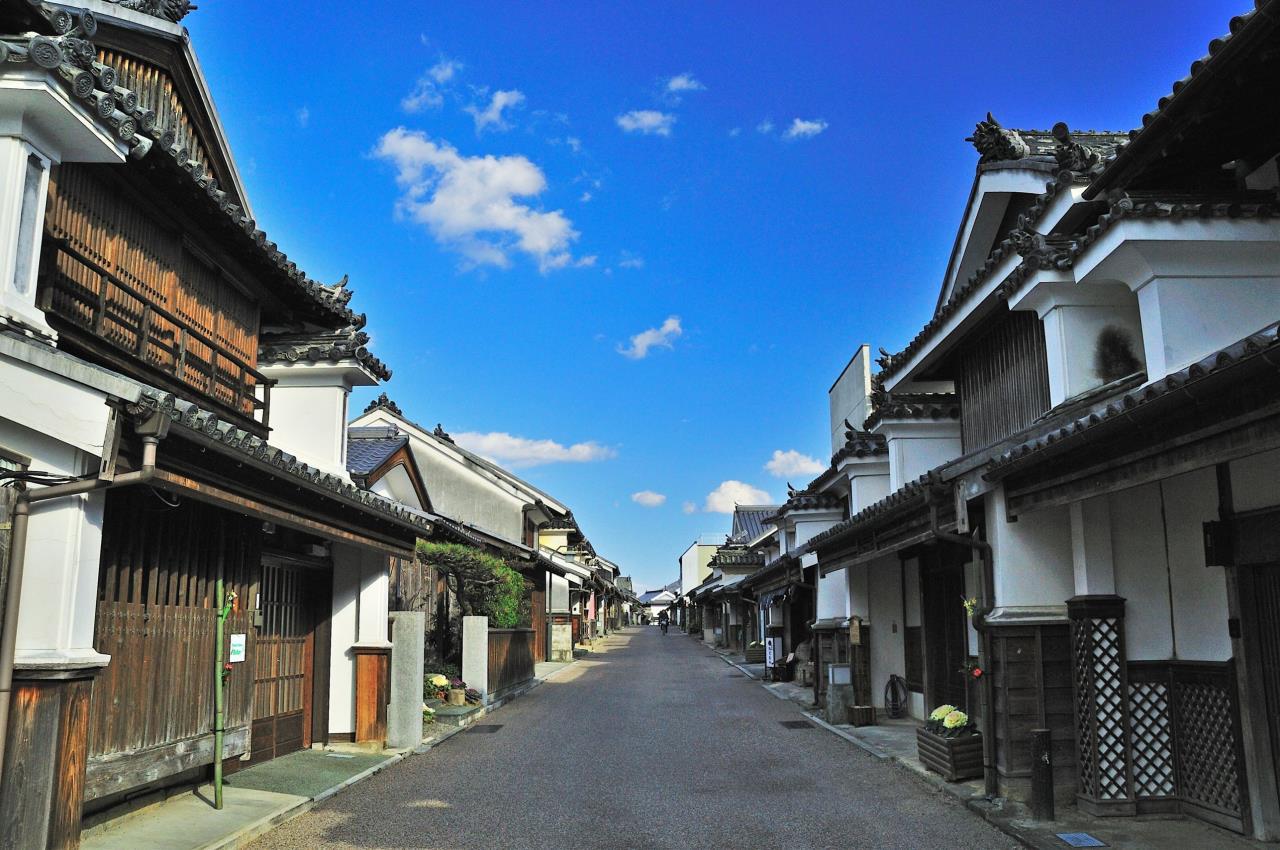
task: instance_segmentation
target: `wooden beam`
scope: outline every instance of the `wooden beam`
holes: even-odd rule
[[[137,751],[109,754],[89,759],[86,767],[84,799],[89,800],[132,789],[199,766],[214,763],[214,735],[211,733]],[[249,727],[238,727],[225,732],[224,757],[240,756],[247,751],[249,740]]]
[[[1060,506],[1087,498],[1128,489],[1249,456],[1280,447],[1280,416],[1269,408],[1270,418],[1252,421],[1230,430],[1219,424],[1167,442],[1158,447],[1148,448],[1046,481],[1013,486],[1014,479],[1006,479],[1009,515],[1015,517],[1024,512]]]
[[[153,485],[237,512],[337,541],[372,548],[399,557],[413,557],[413,546],[389,539],[351,532],[331,524],[299,515],[294,513],[173,472],[157,469],[152,480]]]

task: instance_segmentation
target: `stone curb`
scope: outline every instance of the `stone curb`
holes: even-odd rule
[[[372,776],[414,755],[425,753],[472,726],[474,722],[451,729],[440,736],[411,749],[395,753],[383,761],[308,799],[299,800],[297,804],[267,816],[238,830],[232,834],[202,846],[198,850],[238,850],[257,838],[293,819],[307,813],[317,805],[329,799],[347,788]],[[553,671],[545,677],[533,679],[531,683],[482,708],[474,717],[477,721],[489,713],[526,694],[545,682],[572,666],[572,661],[560,669]]]

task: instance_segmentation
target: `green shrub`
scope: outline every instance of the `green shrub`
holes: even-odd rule
[[[497,628],[513,628],[529,625],[531,609],[528,597],[529,584],[522,575],[500,559],[472,547],[456,544],[419,541],[416,549],[419,559],[435,568],[451,582],[463,615],[487,616],[491,626]]]

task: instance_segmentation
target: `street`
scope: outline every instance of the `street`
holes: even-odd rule
[[[948,848],[1004,848],[1018,845],[962,807],[819,727],[789,729],[781,721],[803,719],[794,704],[778,699],[675,628],[666,637],[652,626],[628,629],[608,638],[606,651],[589,655],[540,687],[480,721],[496,731],[468,731],[352,787],[258,840],[252,848],[528,848],[791,847]]]

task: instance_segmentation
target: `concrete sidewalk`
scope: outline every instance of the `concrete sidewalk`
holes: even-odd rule
[[[234,850],[243,847],[277,826],[303,814],[320,802],[412,755],[426,753],[494,711],[573,666],[574,662],[536,664],[534,680],[473,713],[465,724],[454,726],[438,723],[425,726],[422,744],[411,750],[370,752],[353,747],[333,746],[322,749],[302,750],[230,775],[224,785],[224,809],[214,810],[212,785],[207,785],[86,830],[81,837],[81,850]],[[597,639],[597,651],[607,651],[610,641]]]
[[[958,801],[1025,846],[1041,850],[1060,850],[1071,845],[1062,835],[1086,835],[1102,842],[1101,846],[1131,850],[1204,850],[1208,848],[1274,850],[1278,845],[1251,840],[1195,819],[1172,815],[1114,818],[1097,818],[1081,812],[1074,806],[1060,807],[1052,822],[1036,821],[1025,805],[1001,798],[987,799],[982,780],[952,783],[927,770],[918,758],[915,735],[916,720],[882,720],[875,726],[830,725],[809,704],[813,690],[786,683],[760,683],[778,699],[794,701],[814,723],[882,760],[895,764],[915,779]],[[753,671],[723,651],[716,653],[722,660],[751,677]]]

